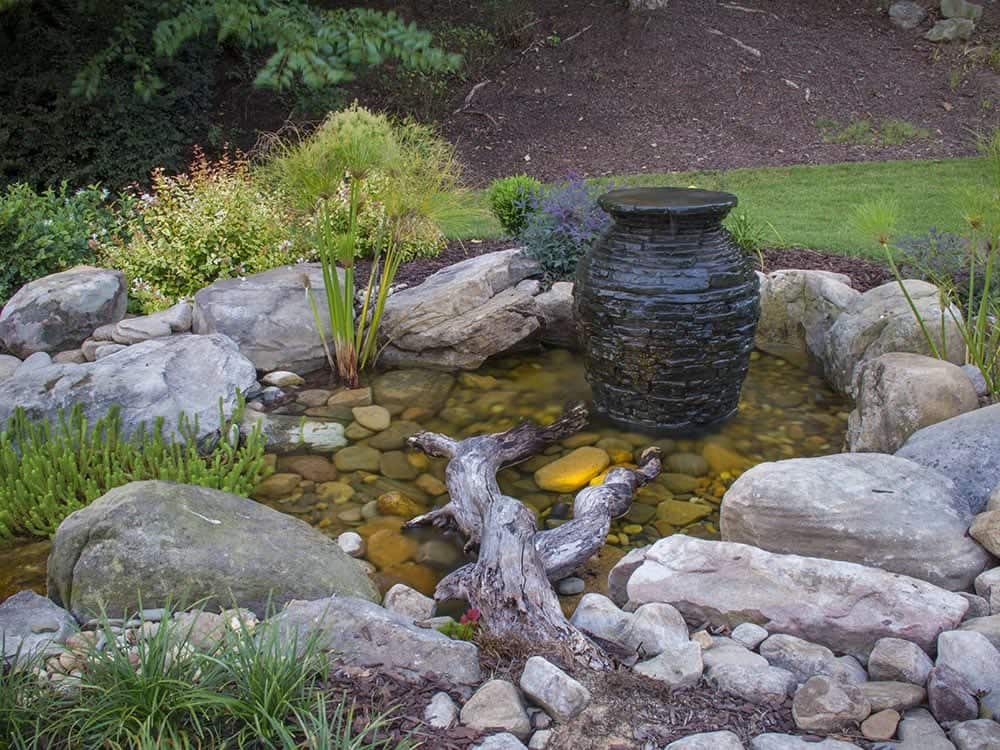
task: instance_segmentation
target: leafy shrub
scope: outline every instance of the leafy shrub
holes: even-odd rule
[[[568,279],[574,274],[578,261],[595,240],[610,226],[611,219],[597,204],[597,199],[603,192],[612,189],[611,185],[589,186],[581,178],[574,176],[563,184],[552,188],[536,201],[536,206],[531,212],[522,237],[527,252],[541,264],[546,277],[551,280]]]
[[[161,419],[149,430],[141,429],[129,439],[122,436],[119,411],[116,407],[91,427],[79,407],[61,416],[56,424],[29,419],[19,408],[0,432],[0,473],[5,479],[0,485],[0,541],[23,535],[45,537],[52,534],[67,514],[84,507],[114,487],[138,480],[159,479],[204,486],[247,496],[267,473],[263,459],[265,442],[257,429],[237,446],[222,439],[209,455],[201,455],[195,438],[196,426],[181,418],[182,441],[169,441],[163,437]],[[239,418],[238,413],[222,427],[222,435],[228,435]]]
[[[455,214],[468,210],[469,197],[459,184],[460,169],[452,146],[435,135],[431,128],[408,121],[397,122],[356,105],[330,115],[313,133],[295,143],[277,136],[266,152],[271,157],[262,168],[264,176],[310,224],[316,222],[316,207],[324,201],[336,233],[346,233],[351,223],[351,205],[357,205],[357,256],[374,256],[377,247],[385,247],[388,224],[393,223],[403,259],[437,255],[446,243],[441,226]],[[391,222],[393,216],[404,220]],[[352,190],[359,191],[352,199]]]
[[[532,210],[536,205],[542,192],[542,184],[535,178],[523,174],[494,180],[489,189],[488,198],[491,210],[507,234],[513,237],[519,236],[526,226]]]
[[[130,294],[146,312],[166,308],[218,279],[251,274],[298,260],[300,256],[292,239],[293,233],[280,197],[256,184],[251,178],[249,164],[243,156],[225,156],[212,163],[199,150],[189,172],[170,177],[162,170],[153,171],[152,193],[123,198],[121,209],[128,226],[128,236],[97,244],[99,261],[124,272],[128,280]]]
[[[0,306],[24,284],[48,274],[64,270],[78,264],[93,262],[94,254],[89,244],[91,240],[108,238],[114,226],[113,215],[104,203],[106,193],[94,186],[71,193],[64,182],[58,190],[50,188],[39,194],[26,184],[10,185],[0,196]]]

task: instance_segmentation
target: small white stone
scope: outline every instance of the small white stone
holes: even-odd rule
[[[263,383],[281,388],[300,385],[306,382],[300,376],[292,372],[279,370],[268,373],[262,380]]]
[[[454,724],[458,717],[458,707],[450,696],[444,692],[438,692],[432,698],[424,712],[424,720],[431,726],[438,729],[445,729],[449,728]]]
[[[424,620],[433,616],[436,605],[435,601],[406,585],[401,583],[393,585],[386,593],[382,605],[387,609],[398,613],[415,620]]]
[[[337,544],[345,553],[354,558],[360,558],[364,556],[366,549],[365,539],[355,532],[344,532],[337,537]]]

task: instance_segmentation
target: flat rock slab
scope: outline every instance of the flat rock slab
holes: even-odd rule
[[[690,623],[732,627],[747,621],[762,625],[771,633],[789,633],[842,653],[866,655],[879,638],[890,636],[911,640],[926,650],[932,649],[939,633],[958,627],[969,605],[961,596],[916,579],[852,563],[772,553],[748,545],[708,541],[675,534],[641,550],[641,559],[625,557],[619,564],[632,569],[625,588],[628,599],[636,606],[655,601],[669,603],[678,609]]]
[[[329,310],[326,301],[322,271],[319,265],[315,263],[281,267],[242,278],[220,280],[197,292],[194,297],[193,332],[199,334],[222,333],[233,339],[243,354],[261,371],[284,370],[305,373],[327,366],[320,335],[316,328],[313,312],[306,295],[304,282],[307,278],[325,333],[330,330]]]
[[[22,287],[6,304],[0,312],[0,342],[11,352],[22,359],[36,352],[55,352],[79,348],[84,340],[98,327],[121,320],[126,313],[127,297],[124,275],[119,271],[79,266],[72,269],[41,278]]]
[[[376,601],[378,593],[357,562],[345,554],[334,541],[302,521],[245,498],[206,488],[160,481],[134,482],[111,490],[89,506],[68,516],[56,531],[48,565],[48,593],[55,602],[66,607],[81,621],[105,612],[112,618],[143,607],[180,606],[201,602],[210,607],[244,606],[261,616],[295,598],[315,599],[339,593]]]
[[[413,679],[418,679],[428,676],[461,686],[477,685],[481,678],[477,646],[465,641],[453,640],[433,629],[419,628],[409,619],[366,600],[338,595],[310,601],[292,601],[270,621],[288,636],[296,635],[301,643],[311,635],[317,636],[319,648],[333,652],[339,660],[358,666],[375,667]]]
[[[426,367],[449,370],[478,368],[488,357],[507,351],[528,339],[540,330],[543,318],[534,300],[541,290],[538,282],[526,280],[539,271],[538,265],[518,248],[486,254],[462,261],[439,271],[417,286],[391,295],[386,304],[381,325],[382,333],[389,342],[380,358],[383,364],[396,367]]]
[[[956,485],[959,495],[967,501],[971,513],[976,514],[984,510],[991,493],[1000,483],[1000,403],[970,412],[922,429],[913,434],[895,454],[937,471],[951,479]]]
[[[112,406],[120,406],[123,432],[130,436],[143,422],[150,429],[158,417],[162,417],[165,436],[179,436],[180,413],[185,413],[190,420],[198,419],[199,435],[204,435],[220,428],[220,405],[228,415],[235,410],[238,392],[247,391],[257,384],[253,365],[241,355],[233,341],[224,336],[195,336],[187,334],[142,342],[93,363],[75,364],[54,364],[29,371],[5,383],[0,399],[0,424],[4,424],[17,407],[23,407],[31,418],[56,420],[59,412],[80,404],[91,423],[104,416]]]
[[[955,484],[945,476],[910,460],[876,453],[847,453],[820,457],[795,459],[759,464],[742,475],[725,494],[721,512],[722,540],[752,545],[774,552],[854,562],[921,579],[950,590],[967,590],[978,575],[993,562],[990,554],[966,533],[972,521],[967,501],[958,494]]]

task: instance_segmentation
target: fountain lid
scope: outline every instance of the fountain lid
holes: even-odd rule
[[[599,205],[607,212],[616,214],[671,215],[719,214],[724,215],[737,205],[738,198],[734,194],[691,188],[667,187],[649,187],[647,188],[630,188],[613,190],[599,197]]]

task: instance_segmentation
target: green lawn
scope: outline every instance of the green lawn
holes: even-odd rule
[[[694,186],[733,192],[740,198],[739,210],[746,210],[753,220],[772,224],[776,234],[769,231],[768,246],[800,246],[852,255],[876,256],[881,254],[870,238],[860,236],[851,228],[849,219],[855,206],[872,201],[892,199],[899,207],[896,235],[923,234],[932,226],[942,231],[960,231],[962,227],[962,192],[987,181],[986,159],[964,158],[948,160],[872,162],[809,166],[756,168],[702,172],[679,172],[613,178],[616,184]],[[500,236],[500,228],[491,217],[480,224],[465,227],[457,236],[486,238]]]

